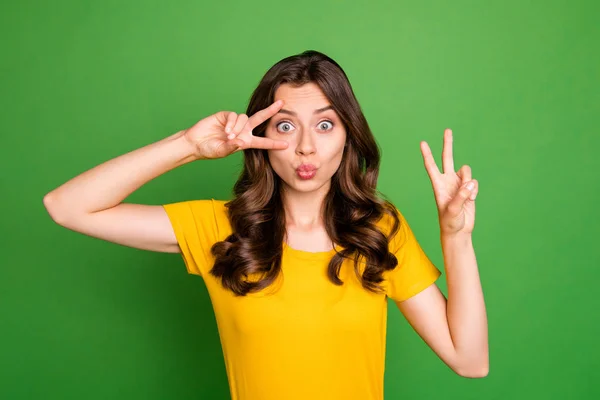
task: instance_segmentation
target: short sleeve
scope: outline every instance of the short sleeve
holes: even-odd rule
[[[386,285],[386,295],[396,301],[403,301],[422,291],[436,281],[441,274],[440,270],[434,265],[421,247],[405,217],[398,210],[397,212],[400,222],[399,230],[390,243],[390,251],[398,258],[398,264],[393,271],[385,271]]]
[[[219,236],[219,232],[215,210],[214,199],[207,199],[205,200],[194,200],[165,204],[163,206],[171,222],[188,273],[203,276],[212,266],[214,258],[211,253],[211,246],[218,241]]]

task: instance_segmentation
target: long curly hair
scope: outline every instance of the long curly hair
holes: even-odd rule
[[[334,285],[343,285],[339,273],[344,259],[354,259],[354,269],[363,287],[374,292],[382,292],[383,271],[395,268],[399,261],[388,249],[389,240],[397,233],[400,223],[395,207],[376,190],[380,161],[380,151],[344,70],[334,60],[322,53],[312,50],[282,59],[268,70],[252,94],[246,112],[250,116],[273,103],[276,89],[284,83],[300,86],[307,83],[317,83],[341,119],[347,132],[346,145],[340,166],[331,179],[331,187],[324,200],[322,214],[327,234],[341,249],[335,252],[328,265],[328,277]],[[244,163],[243,169],[233,189],[234,198],[225,204],[233,233],[224,240],[214,244],[211,249],[216,261],[209,273],[221,280],[224,287],[241,296],[264,289],[274,283],[280,271],[286,227],[282,196],[282,181],[270,165],[267,150],[250,148],[243,151]],[[375,225],[386,214],[392,218],[392,229],[386,234]],[[252,130],[255,136],[264,136],[268,120]],[[362,262],[364,268],[361,275],[359,264]],[[252,275],[260,279],[248,279]]]

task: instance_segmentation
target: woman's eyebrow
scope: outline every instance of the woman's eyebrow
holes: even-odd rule
[[[314,111],[313,114],[316,114],[329,110],[334,108],[330,105],[329,105],[322,108],[320,108]],[[278,113],[287,114],[295,116],[297,116],[297,113],[295,112],[284,109],[282,109],[278,111]]]

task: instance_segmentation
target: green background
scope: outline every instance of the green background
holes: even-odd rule
[[[384,154],[378,190],[389,196],[408,218],[422,246],[437,265],[443,268],[433,193],[420,155],[419,140],[428,141],[439,165],[444,127],[454,129],[455,166],[470,165],[479,184],[474,242],[486,298],[490,332],[490,374],[484,379],[465,379],[451,372],[416,335],[390,302],[385,392],[388,399],[600,399],[598,380],[600,363],[597,280],[600,276],[597,153],[600,141],[596,126],[600,112],[599,2],[589,1],[275,1],[112,1],[101,2],[31,1],[4,3],[0,11],[2,114],[0,174],[2,208],[0,290],[0,399],[227,399],[229,395],[216,324],[202,278],[187,275],[181,256],[138,251],[85,236],[55,225],[42,205],[43,196],[58,185],[103,161],[162,138],[224,108],[243,113],[252,90],[269,67],[283,57],[309,49],[321,50],[338,61],[346,71]],[[188,164],[153,180],[129,197],[126,201],[156,204],[199,198],[228,198],[242,159],[239,152],[229,158]],[[439,282],[446,294],[445,274]]]

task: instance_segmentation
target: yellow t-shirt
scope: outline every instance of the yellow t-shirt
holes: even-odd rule
[[[345,284],[338,287],[328,280],[326,273],[328,261],[335,251],[313,253],[294,249],[283,243],[282,274],[276,283],[261,292],[240,297],[223,288],[219,280],[208,273],[215,259],[209,251],[213,244],[226,238],[231,232],[223,200],[208,199],[186,201],[163,205],[173,226],[188,272],[203,277],[213,305],[222,347],[232,400],[382,400],[383,396],[387,311],[387,297],[397,300],[405,300],[434,283],[441,274],[422,250],[400,211],[401,229],[390,244],[390,250],[398,257],[399,264],[395,269],[384,273],[386,294],[375,294],[363,289],[356,277],[352,260],[345,260],[339,275]],[[387,233],[386,224],[392,220],[386,216],[380,222]]]

